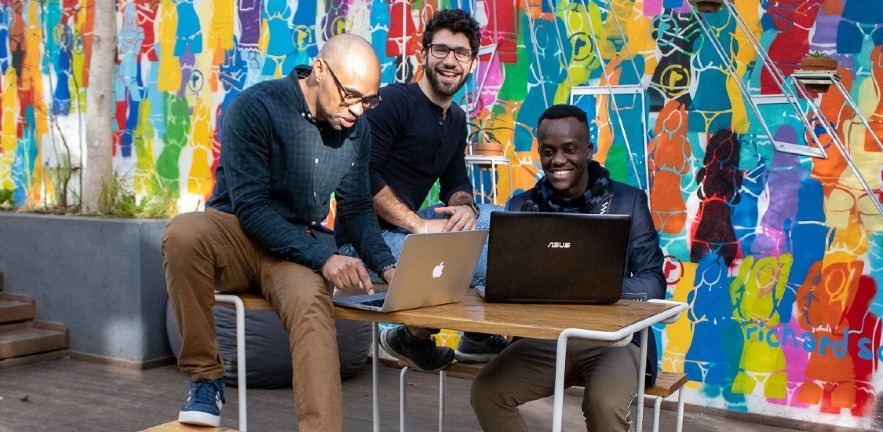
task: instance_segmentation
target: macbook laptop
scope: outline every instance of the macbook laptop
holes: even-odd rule
[[[488,302],[557,303],[604,304],[616,303],[620,298],[628,251],[630,215],[524,212],[492,212],[488,246],[486,287],[477,289]]]
[[[386,292],[369,295],[362,295],[334,298],[335,305],[384,312],[390,312],[462,301],[469,287],[477,262],[488,237],[488,231],[471,231],[418,234],[410,234],[405,239],[393,279],[389,284]],[[384,285],[375,284],[375,288],[382,288]]]

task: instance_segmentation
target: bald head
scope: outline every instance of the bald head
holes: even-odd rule
[[[377,56],[372,46],[363,38],[359,36],[345,33],[330,38],[319,52],[318,56],[327,62],[338,76],[345,75],[355,81],[362,81],[376,90],[380,86],[380,64]]]
[[[375,105],[379,100],[378,94],[380,83],[380,63],[372,46],[364,38],[350,34],[342,34],[333,37],[328,40],[312,63],[312,72],[307,79],[300,82],[307,104],[316,119],[329,123],[335,130],[352,127],[365,110]]]

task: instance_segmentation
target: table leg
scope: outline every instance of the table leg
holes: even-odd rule
[[[565,361],[568,337],[565,331],[558,337],[557,346],[555,376],[555,384],[553,398],[553,419],[552,432],[561,432],[563,416],[564,375]]]
[[[649,327],[645,327],[640,333],[641,345],[639,360],[639,376],[637,392],[637,414],[636,431],[642,431],[644,407],[644,391],[645,385],[646,363],[648,336]]]
[[[373,422],[373,432],[380,432],[379,396],[378,392],[379,386],[379,360],[378,337],[378,322],[372,322],[372,396]]]

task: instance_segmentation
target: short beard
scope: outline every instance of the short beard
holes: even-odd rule
[[[463,86],[468,78],[468,74],[462,74],[459,82],[452,91],[449,91],[447,87],[438,80],[438,72],[434,69],[424,66],[425,73],[432,88],[441,95],[448,97],[453,97]]]

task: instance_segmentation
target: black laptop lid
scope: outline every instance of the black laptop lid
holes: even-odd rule
[[[620,300],[628,249],[630,220],[630,215],[526,212],[492,212],[488,248],[486,285],[484,295],[486,301],[499,302],[609,304]]]

